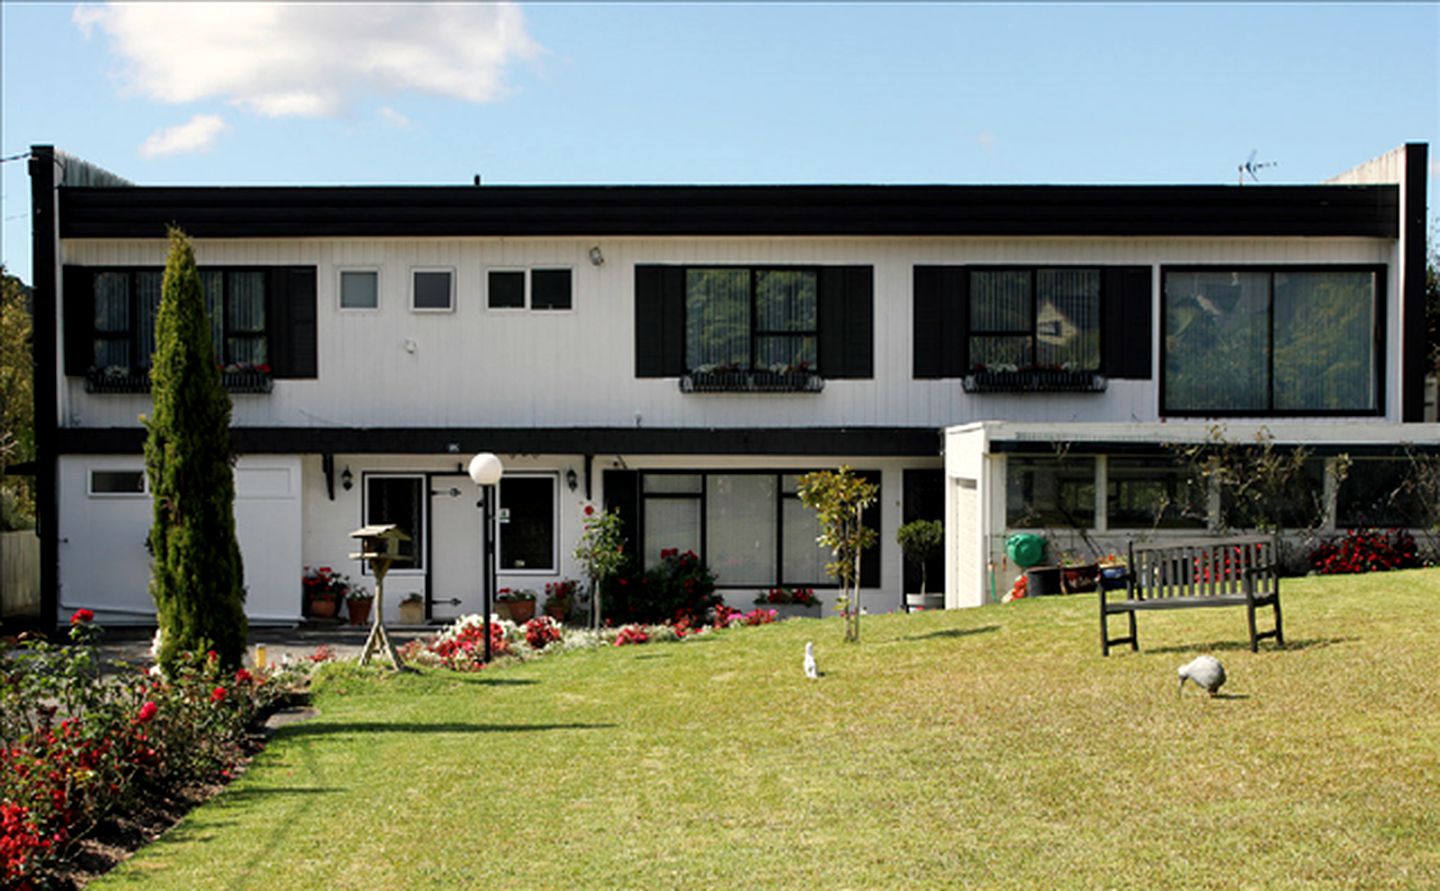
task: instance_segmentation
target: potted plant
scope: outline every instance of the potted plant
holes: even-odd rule
[[[557,582],[546,583],[545,588],[546,599],[544,605],[544,613],[551,618],[563,622],[570,614],[575,604],[575,598],[578,591],[579,584],[577,580],[565,579]]]
[[[1099,566],[1095,560],[1082,558],[1072,552],[1068,552],[1061,558],[1061,586],[1065,593],[1081,593],[1095,590],[1099,575]]]
[[[422,596],[418,593],[411,593],[399,602],[399,620],[401,624],[412,625],[419,625],[424,623],[424,608]]]
[[[938,608],[943,605],[943,595],[932,598],[927,594],[928,576],[928,562],[941,552],[943,545],[943,523],[937,520],[915,520],[901,526],[896,533],[896,539],[906,559],[919,568],[921,579],[919,596],[906,593],[906,607],[919,606],[926,608]]]
[[[312,570],[307,566],[302,577],[303,603],[303,611],[306,616],[319,619],[329,619],[338,616],[341,602],[351,588],[348,577],[338,573],[328,566]]]
[[[1126,587],[1128,580],[1128,565],[1125,558],[1117,555],[1112,552],[1098,562],[1099,584],[1105,590],[1114,590]]]
[[[374,598],[374,594],[364,587],[354,586],[346,593],[345,599],[350,625],[355,626],[364,625],[369,621]]]
[[[757,595],[754,602],[758,605],[773,607],[780,618],[803,617],[821,618],[822,603],[812,589],[807,587],[786,588],[782,586],[772,588]]]
[[[532,590],[503,588],[498,591],[496,602],[496,613],[503,619],[507,619],[518,624],[528,621],[535,616],[537,594]]]

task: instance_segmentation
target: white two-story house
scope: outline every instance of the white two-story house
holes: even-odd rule
[[[45,145],[32,150],[40,516],[46,619],[60,621],[82,606],[109,622],[152,621],[145,539],[151,515],[141,457],[154,315],[170,223],[192,236],[234,409],[238,525],[253,623],[299,621],[303,568],[326,565],[359,577],[347,533],[364,523],[397,523],[412,536],[411,562],[387,580],[387,611],[405,592],[421,593],[432,621],[479,609],[482,577],[479,495],[463,469],[473,453],[494,452],[504,461],[497,525],[499,584],[533,589],[579,573],[572,556],[587,505],[619,509],[636,558],[652,563],[668,547],[701,554],[735,606],[776,585],[827,585],[814,520],[795,494],[796,474],[846,463],[881,486],[870,520],[881,541],[861,565],[866,608],[895,610],[917,583],[894,541],[896,527],[916,517],[947,520],[945,583],[947,606],[984,602],[987,575],[1008,529],[1007,498],[1042,504],[1067,485],[1044,462],[1058,440],[1091,457],[1088,520],[1102,533],[1126,528],[1105,494],[1128,481],[1169,480],[1157,440],[1202,435],[1214,419],[1273,427],[1279,439],[1391,458],[1400,443],[1436,441],[1419,422],[1422,402],[1425,146],[1410,144],[1360,169],[1345,182],[1312,186],[149,187],[132,185]]]

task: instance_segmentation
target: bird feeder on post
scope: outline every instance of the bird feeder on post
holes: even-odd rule
[[[389,661],[393,670],[401,670],[403,666],[383,624],[383,588],[385,576],[395,562],[407,562],[411,559],[399,553],[400,544],[411,539],[398,526],[391,524],[365,526],[351,533],[351,537],[360,540],[360,551],[350,555],[350,559],[366,561],[374,577],[376,590],[371,630],[358,663],[365,666],[376,653],[382,653]]]

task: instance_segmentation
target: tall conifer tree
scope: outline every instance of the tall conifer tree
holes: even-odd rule
[[[151,369],[153,416],[143,420],[148,431],[144,454],[155,510],[149,541],[154,560],[151,587],[163,639],[158,659],[168,672],[183,652],[200,654],[213,649],[225,665],[239,666],[245,650],[247,630],[244,608],[243,565],[235,532],[233,460],[230,429],[231,402],[222,385],[199,273],[188,236],[172,227],[156,327],[156,347]]]

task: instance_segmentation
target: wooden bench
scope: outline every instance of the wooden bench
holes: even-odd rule
[[[1284,647],[1275,541],[1266,535],[1191,540],[1129,546],[1129,568],[1126,588],[1110,595],[1124,593],[1124,600],[1110,600],[1103,588],[1099,594],[1102,654],[1108,656],[1111,646],[1129,642],[1132,650],[1139,650],[1136,623],[1136,611],[1241,606],[1247,610],[1251,652],[1257,651],[1258,640],[1273,638],[1279,646]],[[1124,613],[1128,619],[1128,636],[1114,638],[1109,636],[1108,617]],[[1256,610],[1272,606],[1274,621],[1272,631],[1257,631]]]

